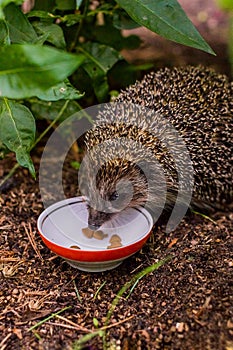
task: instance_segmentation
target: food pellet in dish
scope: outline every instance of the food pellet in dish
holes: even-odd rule
[[[92,238],[94,233],[94,231],[93,231],[88,227],[84,228],[83,227],[82,231],[84,235],[88,238]]]
[[[99,230],[98,231],[94,231],[93,237],[97,239],[102,240],[109,235],[103,233],[103,231]]]
[[[81,248],[75,245],[71,245],[73,246],[70,246],[70,248],[75,249],[81,249]]]
[[[87,227],[88,228],[83,228],[82,231],[84,235],[88,238],[94,238],[100,240],[102,240],[109,235],[105,234],[104,233],[104,232],[100,230],[94,231]]]
[[[121,242],[121,238],[116,234],[112,235],[109,241],[111,243],[117,242]]]
[[[118,235],[115,234],[110,238],[109,243],[110,241],[110,246],[107,246],[107,249],[111,249],[120,247],[122,246],[121,239]]]

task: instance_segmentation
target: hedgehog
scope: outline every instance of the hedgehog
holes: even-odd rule
[[[153,215],[155,221],[166,213],[170,214],[177,208],[176,214],[173,218],[184,216],[188,208],[211,208],[224,209],[232,202],[233,194],[232,161],[232,142],[231,137],[233,129],[232,119],[233,111],[233,83],[224,75],[217,73],[210,68],[187,66],[183,67],[167,68],[146,74],[143,79],[130,86],[120,93],[114,102],[105,105],[100,109],[93,127],[85,134],[86,156],[83,160],[80,175],[80,188],[88,207],[88,223],[90,227],[96,229],[115,218],[129,208],[135,208],[146,207]]]

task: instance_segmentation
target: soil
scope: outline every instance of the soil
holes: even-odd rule
[[[20,169],[3,190],[1,197],[0,239],[1,243],[0,303],[1,307],[0,320],[0,349],[34,349],[75,349],[74,342],[84,335],[92,333],[96,330],[92,318],[98,319],[98,327],[103,327],[106,320],[107,313],[116,295],[126,282],[130,281],[136,273],[168,256],[173,257],[157,270],[143,277],[134,288],[131,294],[127,291],[120,300],[109,321],[107,332],[107,349],[132,349],[229,350],[233,348],[233,313],[232,292],[233,282],[232,278],[233,258],[232,253],[233,243],[232,239],[233,213],[215,213],[212,217],[214,222],[194,214],[187,216],[180,224],[177,229],[168,235],[162,227],[157,228],[141,251],[126,260],[117,268],[109,272],[95,273],[82,272],[73,268],[46,248],[37,233],[36,220],[43,208],[41,201],[38,183],[29,177],[26,170]],[[75,170],[65,173],[64,185],[67,197],[73,196],[75,189]],[[102,337],[96,337],[85,344],[84,349],[104,349]],[[52,318],[30,331],[30,327],[37,325],[43,319],[67,307],[71,307],[61,314]],[[14,158],[10,157],[3,162],[4,173],[8,172],[14,163]],[[39,159],[35,153],[33,159],[38,169]]]
[[[58,350],[79,348],[75,342],[83,336],[90,335],[105,324],[108,311],[120,289],[141,270],[169,256],[170,260],[153,272],[140,279],[131,292],[127,291],[120,299],[109,320],[105,339],[98,335],[83,344],[83,349],[107,349],[210,350],[233,350],[233,281],[232,277],[233,259],[232,251],[233,215],[231,211],[211,214],[211,219],[195,214],[187,215],[172,233],[167,234],[163,226],[156,228],[148,241],[141,251],[123,262],[119,267],[109,272],[89,273],[76,270],[50,251],[42,242],[37,232],[36,221],[43,208],[40,196],[38,180],[34,181],[25,169],[19,168],[3,187],[0,199],[1,214],[0,219],[0,242],[1,246],[0,267],[0,350]],[[181,0],[191,17],[199,13],[200,25],[201,30],[205,30],[205,38],[213,39],[208,42],[222,54],[214,58],[201,53],[197,50],[187,49],[160,39],[156,51],[154,47],[156,41],[147,35],[145,46],[151,50],[158,65],[174,64],[201,63],[215,66],[217,70],[230,74],[229,63],[227,57],[227,21],[225,15],[218,10],[211,0],[192,2]],[[75,169],[67,168],[64,172],[64,186],[67,197],[74,196],[75,191],[76,173]],[[4,177],[16,163],[13,155],[9,155],[0,165],[0,178]],[[39,146],[32,154],[37,171],[42,150]]]

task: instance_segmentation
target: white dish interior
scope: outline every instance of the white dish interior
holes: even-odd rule
[[[134,209],[127,209],[117,215],[115,219],[102,225],[100,230],[108,236],[101,240],[94,237],[90,238],[86,237],[82,231],[82,229],[88,227],[88,213],[86,205],[81,196],[80,197],[71,198],[55,203],[42,212],[38,219],[38,228],[44,237],[57,245],[69,248],[73,245],[77,245],[81,249],[90,251],[103,250],[107,248],[110,244],[109,241],[112,235],[116,234],[120,237],[122,246],[133,244],[143,238],[151,229],[153,225],[153,221],[151,215],[145,209],[141,208],[140,210]]]

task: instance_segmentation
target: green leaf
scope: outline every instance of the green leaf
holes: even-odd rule
[[[0,160],[5,158],[5,157],[10,151],[1,141],[0,139]]]
[[[144,65],[132,65],[128,63],[124,60],[120,60],[122,61],[117,62],[111,70],[108,75],[111,82],[111,86],[112,86],[119,91],[127,86],[134,84],[136,80],[140,80],[141,79],[143,74],[142,71],[144,70],[148,70],[153,68],[153,64],[148,63]],[[120,75],[121,79],[118,79]]]
[[[7,5],[11,3],[16,3],[14,4],[19,5],[23,3],[23,0],[0,0],[0,19],[4,19],[4,14],[3,10]]]
[[[11,3],[4,9],[5,17],[6,22],[9,28],[9,33],[11,42],[14,43],[33,43],[37,41],[37,35],[35,31],[30,23],[27,18],[20,10],[15,4]]]
[[[83,97],[84,93],[81,93],[77,90],[67,81],[68,82],[63,82],[50,88],[47,90],[37,95],[38,98],[45,101],[57,101],[62,99],[64,100],[68,99],[70,100],[75,99],[79,99]]]
[[[115,0],[131,17],[135,21],[143,26],[144,26],[164,37],[170,40],[205,51],[212,54],[216,54],[214,52],[202,37],[189,19],[180,5],[176,0],[158,0],[154,1],[150,0]]]
[[[34,117],[28,108],[16,102],[5,99],[0,99],[0,139],[2,143],[8,147],[8,149],[16,153],[16,157],[18,162],[23,166],[28,168],[33,177],[35,177],[35,170],[32,161],[30,157],[30,150],[34,142],[35,138],[35,131],[36,129]]]
[[[43,93],[51,87],[61,82],[77,69],[84,60],[83,55],[75,55],[64,52],[51,47],[24,44],[24,45],[13,44],[13,45],[2,47],[0,49],[0,96],[19,99],[38,95]]]
[[[76,7],[76,1],[74,0],[56,0],[56,8],[60,10],[74,10]]]
[[[59,19],[62,17],[60,15],[56,15],[47,11],[41,10],[33,10],[31,11],[27,14],[28,19],[29,18],[33,17],[37,17],[43,19],[48,19],[52,20]]]
[[[101,74],[93,80],[93,87],[94,91],[99,103],[105,102],[107,100],[109,91],[109,86],[107,78],[107,76],[103,74],[101,76]]]
[[[38,35],[46,35],[46,41],[52,44],[56,47],[61,49],[65,49],[66,48],[66,44],[62,29],[57,25],[52,23],[40,22],[33,22],[33,26],[35,29]]]
[[[83,46],[78,49],[83,52],[86,57],[86,59],[84,65],[91,63],[94,65],[93,68],[95,67],[98,68],[106,74],[119,59],[122,59],[122,57],[117,51],[112,48],[108,46],[97,43],[93,43],[89,42],[88,43],[81,45]],[[94,68],[90,75],[96,76],[95,70]]]
[[[44,44],[47,40],[49,34],[47,33],[44,34],[38,37],[37,41],[36,42],[37,45],[40,46],[44,45]]]
[[[86,58],[83,67],[92,80],[94,90],[99,102],[105,101],[107,97],[109,89],[107,78],[107,73],[113,66],[118,60],[122,58],[118,52],[112,48],[98,43],[94,43],[88,42],[78,49],[86,56]]]
[[[94,317],[93,318],[93,323],[95,328],[98,328],[99,324],[98,319]]]
[[[131,35],[126,37],[123,37],[121,31],[113,26],[112,22],[106,21],[105,25],[100,26],[96,26],[93,30],[94,38],[91,38],[92,41],[96,41],[107,46],[108,46],[112,47],[118,51],[120,51],[125,48],[130,49],[134,49],[138,47],[140,45],[141,41],[139,37],[135,35]]]
[[[34,166],[31,158],[29,152],[25,151],[26,150],[22,148],[18,148],[16,152],[16,158],[18,163],[22,166],[28,168],[30,173],[35,180],[36,176],[36,175]]]
[[[7,25],[5,21],[6,20],[0,20],[0,45],[9,45],[10,43],[9,30]]]
[[[113,13],[113,26],[118,29],[122,30],[123,29],[133,29],[139,27],[139,24],[132,20],[129,16],[123,9],[119,8],[118,10]]]
[[[30,108],[37,119],[40,119],[53,120],[56,118],[64,104],[64,100],[53,101],[55,102],[50,102],[38,100],[33,99]],[[60,120],[58,121],[63,121],[70,116],[80,110],[80,108],[77,102],[75,101],[70,101]]]
[[[52,12],[54,9],[56,1],[54,0],[38,0],[34,1],[34,8],[32,8],[36,11],[41,11],[39,10],[50,12]]]
[[[61,18],[61,21],[66,24],[67,27],[72,26],[75,24],[80,23],[81,19],[82,20],[83,17],[84,16],[78,13],[76,14],[71,14],[65,15],[65,16]]]

